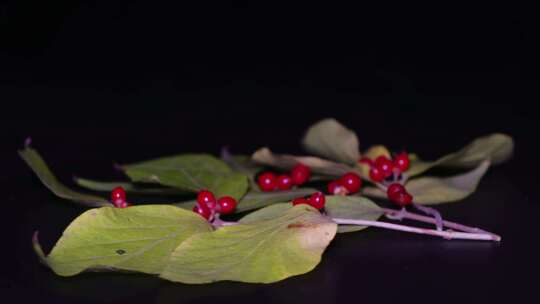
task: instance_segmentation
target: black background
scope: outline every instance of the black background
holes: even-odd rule
[[[133,303],[158,303],[234,301],[241,302],[406,302],[504,301],[524,299],[533,291],[535,279],[526,279],[536,265],[535,227],[538,202],[534,193],[537,180],[536,110],[528,104],[538,100],[536,27],[526,8],[467,8],[445,7],[399,8],[321,7],[314,13],[313,7],[267,6],[250,7],[233,3],[190,5],[143,2],[41,1],[10,1],[0,6],[0,70],[2,194],[2,296],[14,299],[62,303],[84,302]],[[503,235],[502,244],[451,241],[374,229],[355,234],[339,235],[325,253],[322,263],[311,273],[269,285],[243,284],[226,282],[199,286],[175,284],[139,274],[87,274],[62,279],[38,263],[30,248],[31,232],[39,228],[44,249],[49,250],[65,226],[83,210],[51,195],[15,155],[28,135],[61,180],[72,186],[71,175],[108,179],[122,177],[110,166],[168,154],[188,152],[217,152],[226,144],[236,153],[249,153],[264,145],[279,152],[302,153],[299,140],[308,125],[323,117],[335,117],[357,132],[363,147],[382,142],[396,150],[406,148],[430,160],[460,147],[473,138],[492,132],[507,132],[517,141],[514,159],[491,170],[481,183],[477,193],[459,203],[439,207],[449,219],[492,230]]]

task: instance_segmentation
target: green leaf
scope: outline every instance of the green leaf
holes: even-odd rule
[[[248,188],[248,182],[247,177],[243,174],[232,171],[224,162],[210,155],[204,154],[186,154],[182,155],[160,158],[135,164],[122,166],[126,173],[134,182],[141,182],[156,183],[167,186],[197,192],[203,189],[207,189],[213,192],[217,197],[227,195],[239,199],[244,195]]]
[[[326,160],[317,157],[305,156],[296,156],[284,154],[273,154],[268,148],[264,147],[255,152],[252,156],[252,159],[256,162],[270,166],[286,170],[292,169],[296,164],[301,163],[309,167],[312,172],[332,176],[338,177],[354,169],[344,164]]]
[[[313,193],[318,190],[311,188],[299,188],[287,191],[263,192],[251,191],[246,194],[239,202],[237,207],[235,211],[237,213],[260,208],[265,207],[272,204],[290,201],[295,198],[305,196]],[[190,200],[182,203],[174,204],[178,207],[187,209],[191,209],[196,204],[196,200]]]
[[[177,282],[196,284],[226,280],[256,283],[269,283],[279,281],[291,276],[302,274],[310,271],[320,262],[322,253],[335,235],[337,226],[332,220],[322,215],[315,209],[306,205],[298,205],[287,210],[279,216],[269,220],[223,227],[210,233],[198,234],[185,241],[174,251],[168,264],[160,276],[165,279]]]
[[[360,156],[358,139],[355,133],[345,127],[336,120],[331,118],[327,118],[320,121],[311,126],[307,131],[302,141],[305,148],[308,152],[333,160],[352,165],[356,164]]]
[[[123,209],[108,207],[88,210],[72,222],[65,231],[48,256],[45,256],[35,237],[34,248],[39,257],[57,274],[63,276],[70,276],[75,275],[85,270],[125,270],[156,274],[161,272],[165,266],[171,253],[183,241],[194,234],[212,231],[212,226],[201,217],[193,212],[184,210],[170,205],[140,205]]]
[[[487,160],[482,162],[479,166],[471,171],[466,173],[445,178],[429,177],[423,177],[412,179],[406,183],[406,188],[408,192],[412,194],[414,198],[414,202],[421,204],[437,204],[449,202],[458,201],[472,194],[476,189],[481,179],[490,166],[490,162]],[[371,187],[366,187],[363,194],[376,197],[386,198],[386,194],[377,188]]]
[[[293,206],[291,202],[286,203],[277,203],[247,214],[238,221],[240,223],[247,224],[251,223],[255,223],[259,221],[263,221],[272,219],[278,217],[283,214]]]
[[[109,192],[115,188],[120,186],[129,193],[145,194],[164,195],[176,195],[186,193],[181,190],[176,188],[154,187],[140,187],[134,184],[129,182],[117,181],[99,181],[82,178],[78,177],[74,177],[75,183],[82,187],[92,190],[97,191]]]
[[[477,166],[483,161],[489,159],[492,164],[498,164],[503,162],[510,158],[513,152],[514,143],[512,138],[505,134],[495,133],[490,135],[482,137],[476,139],[460,150],[442,157],[435,161],[422,161],[415,155],[411,155],[411,165],[407,172],[408,176],[416,176],[436,166],[463,168],[473,168]]]
[[[326,200],[325,209],[328,215],[333,218],[364,220],[377,221],[384,213],[382,209],[368,198],[357,196],[326,196]],[[338,233],[352,232],[362,230],[369,227],[364,226],[348,225],[340,225],[338,229]]]
[[[51,171],[37,151],[31,148],[27,147],[25,149],[18,151],[21,157],[33,171],[46,187],[59,197],[77,202],[83,205],[90,206],[110,206],[111,204],[106,198],[74,191],[62,184]]]

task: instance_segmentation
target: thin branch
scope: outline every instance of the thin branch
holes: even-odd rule
[[[418,221],[432,224],[436,224],[436,220],[432,217],[424,216],[409,212],[405,210],[397,210],[385,208],[381,208],[387,217],[393,219],[400,219],[404,218]],[[442,222],[443,226],[452,229],[464,232],[472,233],[476,233],[491,234],[495,238],[500,238],[500,236],[484,230],[475,227],[471,227],[453,222],[443,220]]]
[[[500,242],[502,237],[489,233],[473,233],[467,232],[445,231],[439,231],[432,229],[427,229],[396,224],[378,221],[360,220],[349,219],[333,218],[334,222],[338,224],[366,226],[378,227],[387,229],[407,232],[427,235],[438,236],[447,239],[455,239],[478,240],[493,241]]]

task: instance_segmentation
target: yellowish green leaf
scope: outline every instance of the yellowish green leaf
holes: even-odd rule
[[[492,164],[498,164],[503,162],[510,158],[513,152],[514,143],[512,138],[505,134],[495,133],[490,135],[484,136],[476,139],[460,150],[442,157],[435,161],[422,161],[415,155],[411,155],[411,165],[407,172],[408,176],[416,176],[436,166],[462,168],[473,168],[477,166],[484,160],[490,160]]]
[[[43,159],[36,150],[28,147],[18,152],[21,157],[33,171],[45,186],[56,195],[62,198],[74,201],[87,206],[110,206],[111,204],[107,199],[102,197],[78,192],[71,189],[62,184],[51,171]]]
[[[305,148],[308,152],[333,160],[351,165],[355,165],[360,156],[358,139],[354,131],[348,129],[336,120],[332,118],[328,118],[320,121],[311,126],[307,131],[302,141]]]
[[[200,216],[191,211],[184,210],[170,205],[141,205],[122,209],[109,207],[88,210],[73,221],[67,228],[48,256],[45,256],[36,238],[34,240],[34,249],[43,262],[49,266],[56,274],[63,276],[70,276],[75,275],[85,270],[124,270],[155,274],[160,273],[165,266],[171,253],[181,242],[195,234],[212,231],[212,226]]]
[[[311,271],[320,261],[322,253],[335,235],[337,228],[337,224],[308,205],[299,205],[288,209],[280,215],[274,218],[266,220],[220,228],[213,232],[195,235],[182,243],[173,253],[167,266],[159,276],[171,281],[194,284],[206,283],[225,280],[255,283],[270,283],[282,280],[291,276],[298,275]]]
[[[444,178],[432,177],[421,177],[410,180],[406,183],[406,189],[414,198],[414,202],[421,204],[437,204],[458,201],[463,199],[473,193],[476,189],[481,179],[489,168],[490,162],[487,160],[481,163],[478,167],[466,173]],[[363,189],[365,195],[383,198],[386,198],[386,193],[377,188],[371,187],[367,187]]]
[[[247,178],[244,174],[233,171],[222,161],[210,155],[204,154],[186,154],[182,155],[160,158],[130,165],[122,166],[126,173],[133,181],[138,182],[156,183],[167,186],[195,192],[205,189],[212,191],[217,197],[227,195],[239,199],[243,196],[249,187]]]

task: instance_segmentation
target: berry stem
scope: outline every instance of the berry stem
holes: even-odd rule
[[[414,220],[425,223],[436,224],[436,220],[432,217],[420,215],[403,210],[397,210],[385,208],[381,208],[387,217],[393,219],[398,217],[402,219],[403,218]],[[443,220],[442,222],[443,226],[452,229],[470,233],[478,233],[489,234],[496,238],[500,240],[500,236],[478,228],[472,227],[449,221]]]
[[[224,221],[220,219],[219,214],[215,214],[213,221],[211,223],[214,228],[217,228],[227,226],[231,226],[239,224],[238,222],[234,222]]]
[[[455,239],[480,240],[501,242],[501,237],[491,233],[480,232],[476,233],[468,232],[444,231],[440,231],[432,229],[428,229],[403,225],[377,221],[334,218],[332,219],[338,224],[368,226],[383,228],[393,230],[437,236],[450,240]]]
[[[414,203],[413,204],[414,208],[415,208],[429,215],[433,216],[437,230],[442,231],[443,229],[443,221],[440,212],[433,208],[427,207]]]

